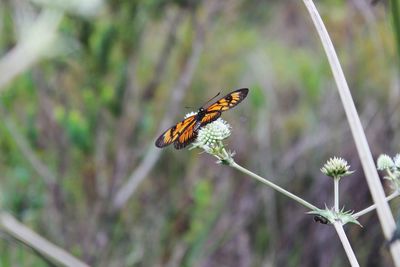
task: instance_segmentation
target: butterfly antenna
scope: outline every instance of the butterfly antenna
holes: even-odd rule
[[[208,104],[211,100],[215,99],[216,97],[220,95],[220,92],[218,92],[215,96],[208,100],[203,106],[203,107]]]

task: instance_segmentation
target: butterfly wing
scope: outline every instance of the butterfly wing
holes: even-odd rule
[[[211,112],[206,112],[204,117],[202,118],[201,122],[201,126],[203,126],[213,121],[214,121],[220,117],[222,112],[220,111],[215,111]]]
[[[157,140],[156,139],[155,145],[160,148],[167,146],[176,141],[185,131],[189,130],[194,127],[196,123],[196,115],[194,115],[187,118],[168,129],[162,134],[161,134]]]
[[[204,116],[201,121],[201,125],[203,126],[208,123],[213,121],[220,117],[222,112],[232,108],[239,104],[247,95],[249,90],[247,88],[243,88],[234,91],[230,93],[223,97],[207,108]]]
[[[195,123],[192,123],[182,132],[174,143],[174,147],[177,149],[181,149],[185,147],[191,143],[197,138],[198,130],[200,126],[200,122],[199,122],[195,120]]]

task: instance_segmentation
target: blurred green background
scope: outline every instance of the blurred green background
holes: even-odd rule
[[[330,156],[343,156],[357,172],[341,182],[341,202],[348,209],[359,211],[372,203],[353,141],[327,60],[309,15],[301,1],[187,0],[161,0],[137,1],[110,0],[104,2],[95,15],[85,16],[72,12],[66,12],[58,29],[58,40],[36,64],[9,83],[1,93],[0,146],[0,206],[46,238],[94,266],[244,266],[347,266],[348,262],[341,244],[332,227],[315,223],[304,208],[236,171],[214,163],[215,159],[196,150],[155,149],[154,141],[160,133],[190,111],[187,106],[195,110],[218,92],[224,94],[241,87],[250,87],[250,94],[239,106],[222,115],[233,127],[233,132],[227,143],[238,163],[271,180],[320,207],[333,205],[333,182],[318,171]],[[336,48],[375,158],[381,153],[393,155],[399,152],[399,103],[400,87],[398,45],[396,41],[396,17],[385,0],[373,5],[367,0],[329,0],[316,3]],[[345,226],[361,266],[393,266],[376,215],[371,213],[359,219],[363,227]],[[1,0],[0,50],[3,57],[19,40],[21,16],[38,14],[44,7],[24,1]],[[43,260],[26,247],[0,238],[0,266],[48,266]],[[397,206],[395,201],[391,204],[397,216]]]

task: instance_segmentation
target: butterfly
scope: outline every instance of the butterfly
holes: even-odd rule
[[[174,147],[177,149],[181,149],[192,143],[196,139],[199,129],[209,123],[214,121],[220,117],[221,113],[234,107],[240,103],[247,95],[249,90],[248,88],[243,88],[234,91],[221,98],[206,108],[200,107],[197,113],[188,117],[171,127],[161,134],[155,142],[156,147],[162,148],[174,143]]]

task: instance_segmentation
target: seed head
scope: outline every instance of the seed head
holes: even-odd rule
[[[347,175],[349,175],[354,172],[353,171],[349,171],[350,166],[348,165],[347,161],[342,158],[334,157],[335,158],[330,158],[321,169],[321,170],[324,174],[333,178],[340,178]]]
[[[205,152],[214,156],[218,159],[217,163],[220,163],[230,165],[233,161],[234,152],[227,151],[224,146],[223,141],[230,136],[231,132],[231,128],[229,124],[220,118],[215,121],[208,124],[200,129],[196,140],[193,144],[192,149],[197,147],[203,149]]]
[[[217,146],[224,140],[230,136],[231,132],[230,130],[231,128],[229,124],[220,118],[215,121],[206,125],[199,130],[198,136],[196,140],[196,145],[200,147],[213,148]]]
[[[382,154],[378,157],[377,164],[377,169],[380,170],[387,170],[393,168],[395,164],[392,159],[388,155],[384,154]],[[400,163],[399,161],[400,161],[399,159],[397,159],[398,163]]]

